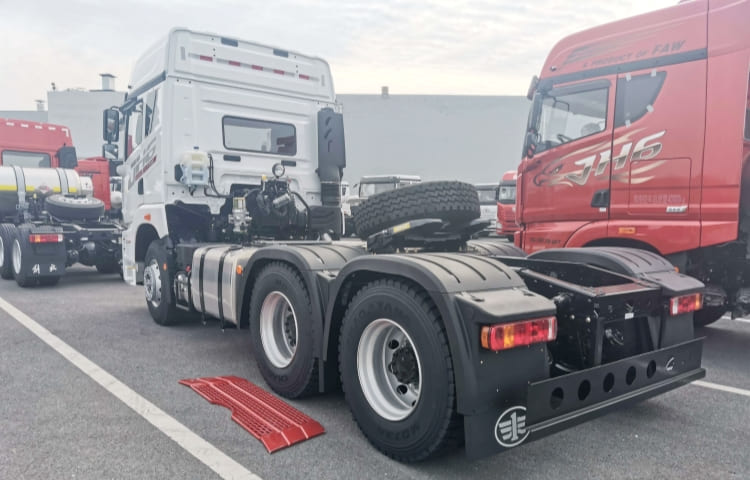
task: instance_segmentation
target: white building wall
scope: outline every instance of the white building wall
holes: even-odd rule
[[[62,91],[51,91],[47,93],[48,105],[48,123],[64,125],[70,128],[73,141],[79,158],[101,156],[102,140],[102,113],[104,109],[122,104],[124,100],[124,93],[113,91],[89,91],[66,90]]]

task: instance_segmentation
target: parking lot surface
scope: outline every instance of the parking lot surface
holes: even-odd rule
[[[0,298],[49,332],[44,334],[57,350],[19,321],[19,314],[0,308],[0,419],[0,479],[39,478],[216,478],[232,476],[271,479],[388,478],[558,479],[713,478],[750,478],[750,322],[723,319],[699,333],[706,337],[703,362],[708,373],[703,386],[691,385],[499,455],[469,462],[460,451],[425,463],[405,465],[392,461],[372,448],[355,425],[341,393],[334,393],[290,403],[325,426],[326,434],[270,455],[260,443],[231,420],[229,410],[211,404],[177,381],[186,378],[234,374],[266,387],[252,357],[248,330],[221,330],[217,321],[186,317],[185,322],[169,328],[153,323],[145,306],[142,289],[126,286],[117,275],[98,275],[92,268],[73,268],[55,288],[20,289],[13,281],[0,281]],[[70,347],[117,380],[106,377],[100,384],[57,351]],[[166,433],[149,421],[163,413],[185,429]],[[119,381],[134,392],[125,396],[140,405],[136,410],[111,392],[122,388]],[[224,459],[237,465],[221,476],[210,464]],[[182,432],[195,434],[191,449],[172,440]],[[711,386],[733,387],[734,391],[723,391]],[[196,447],[195,438],[207,443]]]

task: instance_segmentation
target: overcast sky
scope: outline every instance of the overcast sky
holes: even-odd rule
[[[146,49],[173,26],[183,26],[267,44],[325,58],[331,64],[337,93],[379,93],[381,85],[388,85],[392,94],[525,95],[531,75],[538,73],[549,49],[563,36],[591,26],[675,4],[678,0],[532,0],[476,0],[341,0],[336,2],[323,0],[121,0],[0,0],[0,110],[34,109],[34,99],[44,99],[52,81],[59,88],[100,88],[99,72],[116,74],[118,90],[126,88],[132,64]]]

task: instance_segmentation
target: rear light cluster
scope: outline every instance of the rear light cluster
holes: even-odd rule
[[[669,310],[672,316],[696,311],[702,308],[703,297],[701,293],[695,293],[671,298]]]
[[[552,341],[556,339],[557,331],[557,324],[555,315],[541,318],[510,323],[498,324],[482,327],[481,332],[481,344],[483,348],[495,351],[505,350],[521,346],[526,346],[537,343],[542,343]]]
[[[29,237],[29,242],[33,244],[48,243],[63,243],[63,234],[31,234]]]

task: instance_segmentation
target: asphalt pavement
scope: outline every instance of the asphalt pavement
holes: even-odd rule
[[[708,371],[706,382],[741,390],[730,392],[690,385],[499,455],[470,462],[460,450],[435,460],[408,466],[393,461],[373,449],[356,427],[341,392],[290,403],[325,426],[326,434],[272,454],[230,418],[230,411],[210,403],[177,381],[184,378],[225,375],[235,375],[266,386],[253,360],[248,330],[221,330],[216,320],[203,325],[196,317],[170,328],[157,326],[148,315],[141,287],[128,287],[115,275],[98,275],[94,269],[75,267],[57,286],[22,290],[12,281],[0,281],[0,297],[64,342],[212,446],[203,458],[222,453],[262,479],[412,478],[533,479],[635,479],[646,478],[750,479],[750,323],[724,319],[705,329],[704,364]],[[0,310],[0,479],[221,478],[217,473],[53,349],[4,310]]]

